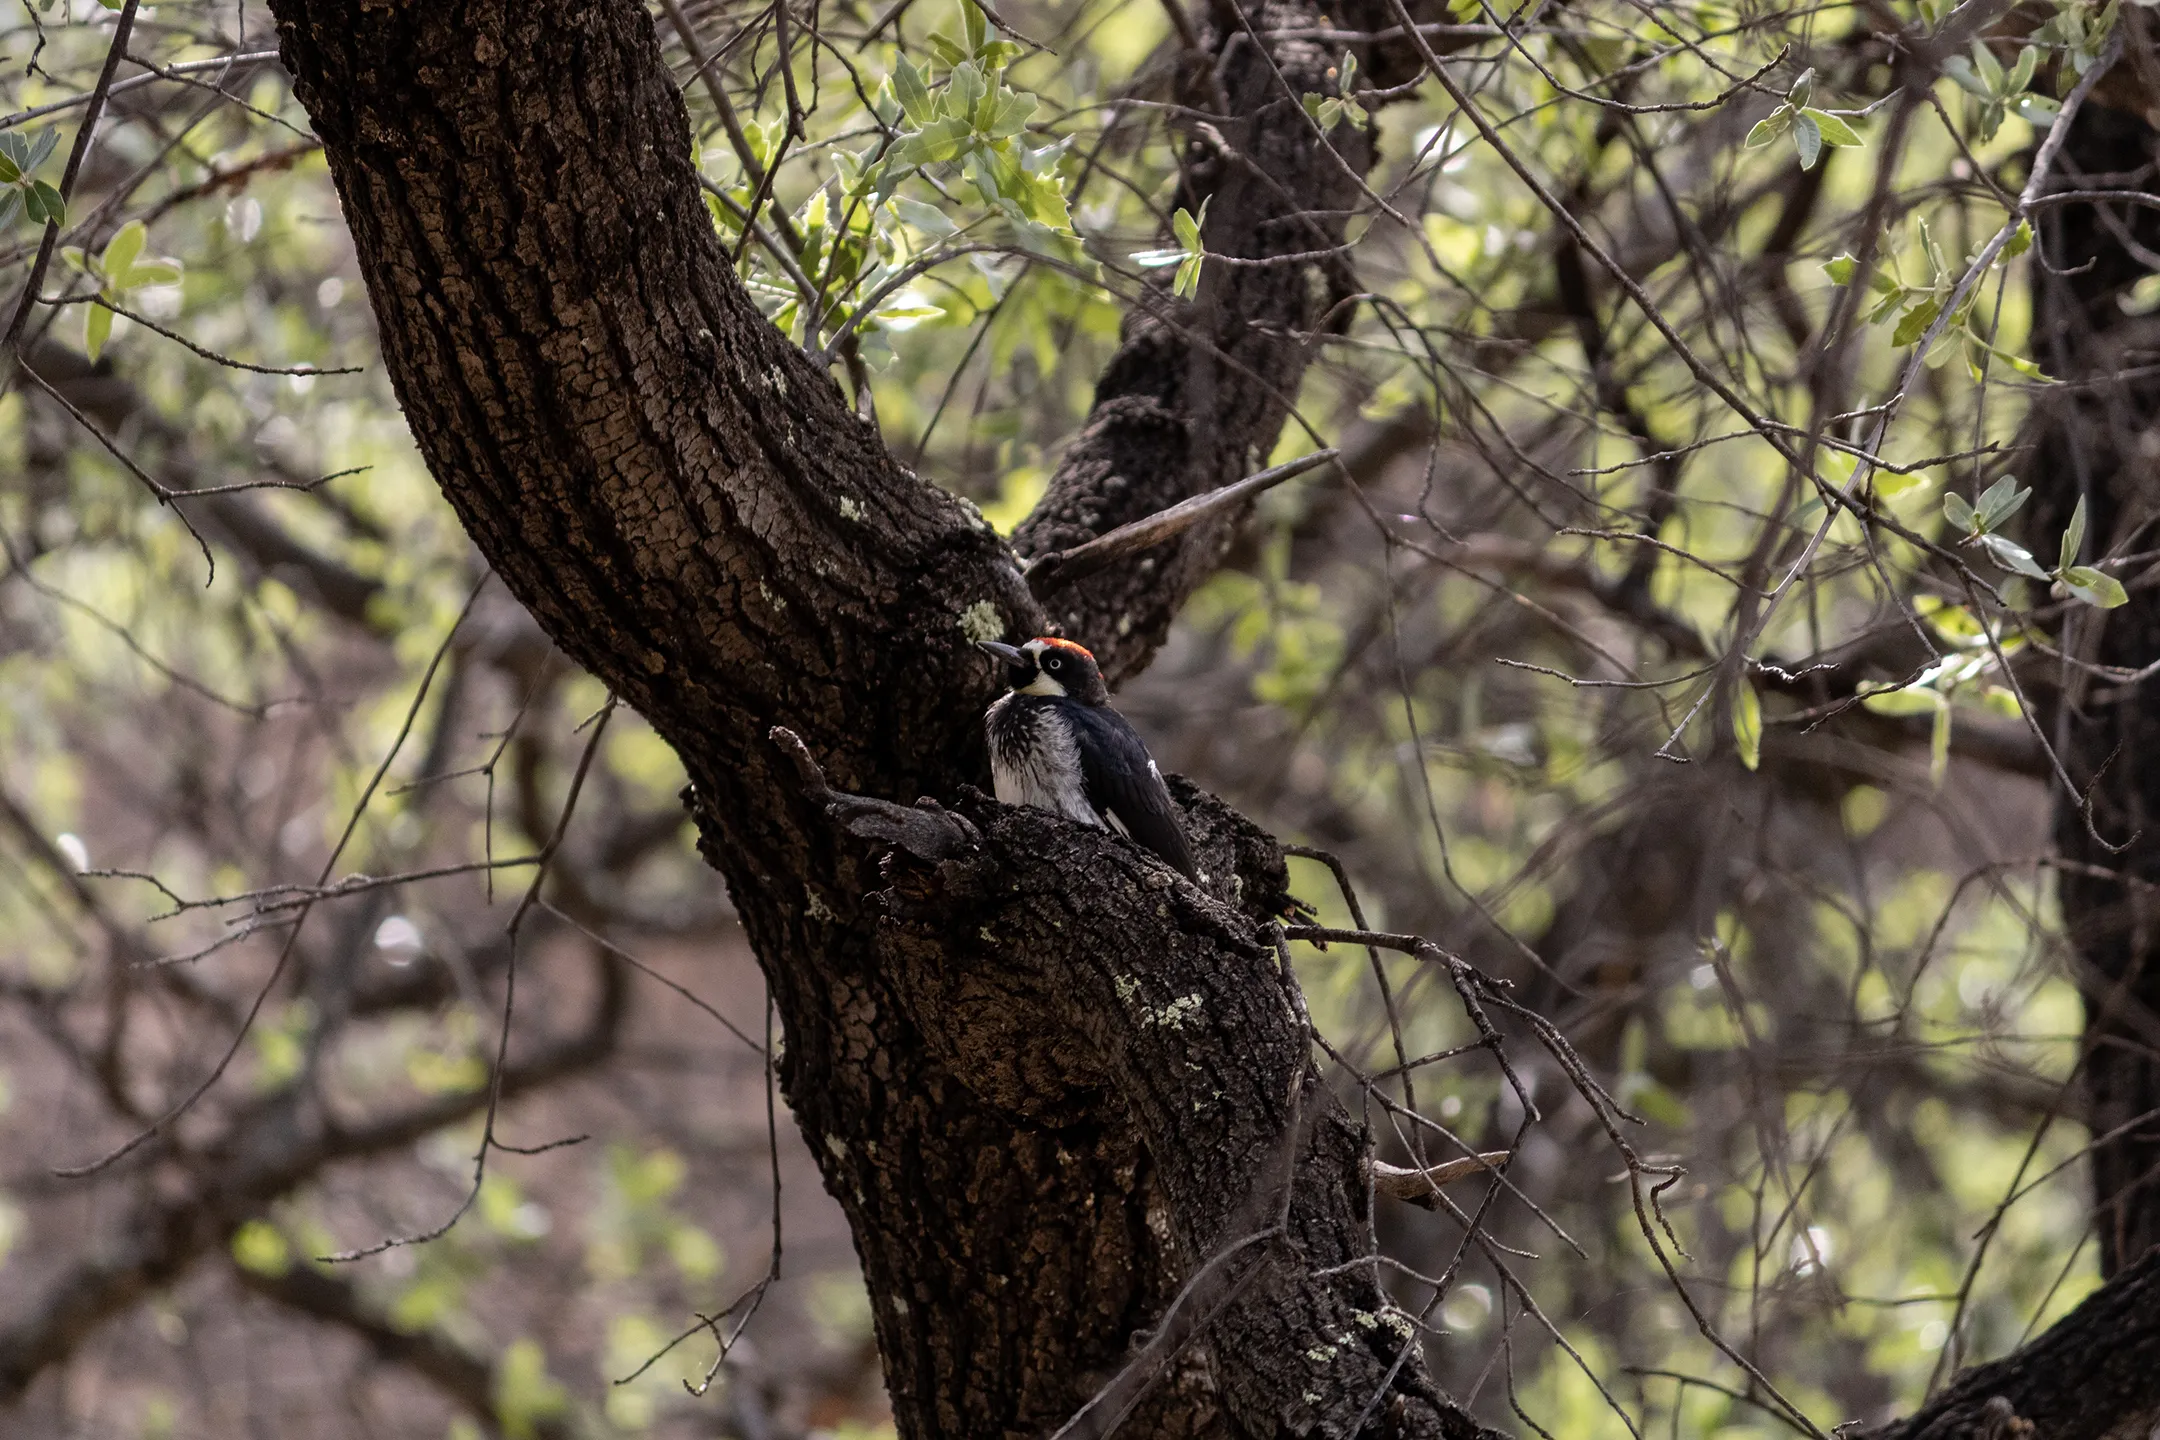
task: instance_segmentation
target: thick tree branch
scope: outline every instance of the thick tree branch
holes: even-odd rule
[[[886,803],[958,795],[985,776],[978,718],[995,682],[972,637],[1045,628],[1013,555],[967,508],[898,467],[824,374],[761,317],[732,274],[699,198],[684,113],[643,9],[626,1],[388,8],[351,0],[277,0],[284,58],[321,137],[381,324],[385,362],[431,470],[497,571],[558,644],[639,709],[685,760],[706,855],[724,872],[787,1029],[783,1089],[856,1233],[896,1414],[906,1435],[1046,1430],[1071,1414],[1121,1359],[1221,1227],[1210,1196],[1165,1179],[1187,1161],[1117,1096],[1075,1090],[1045,1112],[952,1067],[961,1036],[1016,1033],[960,995],[926,1003],[880,943],[880,868],[769,732],[785,725],[839,791]],[[1339,191],[1288,183],[1341,169],[1248,34],[1233,69],[1281,143],[1276,251]],[[1146,1433],[1228,1434],[1222,1406],[1255,1418],[1280,1397],[1242,1359],[1211,1368],[1212,1341],[1145,1397],[1129,1424]],[[1295,374],[1276,366],[1268,383],[1232,397],[1262,423],[1223,438],[1220,458],[1179,472],[1172,500],[1244,474],[1274,433]],[[1241,311],[1239,297],[1277,294],[1241,278],[1216,305],[1216,340],[1268,355],[1303,354],[1284,329],[1316,321],[1300,276],[1295,307]],[[1333,1129],[1319,1215],[1346,1222],[1361,1140]],[[1437,1432],[1444,1410],[1413,1356],[1396,1378],[1406,1432]],[[1227,417],[1212,381],[1156,393],[1150,424],[1183,427],[1189,413]],[[1126,669],[1151,649],[1183,589],[1169,587],[1127,628]],[[1086,872],[1038,866],[1024,872],[1053,908]],[[1160,944],[1250,946],[1233,927],[1186,938],[1167,909]],[[1297,1315],[1314,1323],[1341,1306],[1328,1290]],[[1163,508],[1140,491],[1112,523]],[[1237,1070],[1245,1050],[1226,1038],[1217,1065]],[[848,801],[855,824],[894,815]]]
[[[2104,1286],[2042,1336],[2004,1359],[1966,1371],[1943,1394],[1912,1416],[1871,1432],[1870,1440],[2104,1440],[2148,1434],[2160,1419],[2160,1251],[2155,1251]]]

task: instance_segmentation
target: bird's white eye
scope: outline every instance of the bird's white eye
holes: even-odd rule
[[[1060,668],[1062,663],[1057,657],[1051,657],[1045,661],[1045,668],[1052,669]]]

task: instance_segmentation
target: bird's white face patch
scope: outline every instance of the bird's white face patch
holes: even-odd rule
[[[1020,647],[1024,652],[1029,654],[1037,663],[1037,672],[1034,679],[1014,693],[1046,697],[1065,697],[1068,692],[1063,684],[1042,667],[1044,652],[1050,648],[1042,639],[1035,639]]]

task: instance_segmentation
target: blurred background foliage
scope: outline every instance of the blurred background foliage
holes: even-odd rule
[[[1892,35],[1941,25],[1940,5],[1574,4],[1505,9],[1459,0],[1431,33],[1507,157],[1432,83],[1358,91],[1326,123],[1376,125],[1381,155],[1349,251],[1365,299],[1322,348],[1277,459],[1336,444],[1345,462],[1276,490],[1151,671],[1120,697],[1161,757],[1289,840],[1340,854],[1372,927],[1425,934],[1516,985],[1641,1122],[1628,1140],[1655,1167],[1676,1277],[1651,1255],[1621,1159],[1560,1071],[1515,1057],[1540,1113],[1528,1119],[1439,973],[1402,957],[1298,948],[1318,1027],[1371,1082],[1336,1072],[1391,1159],[1408,1164],[1420,1113],[1473,1149],[1520,1148],[1473,1245],[1450,1217],[1382,1205],[1390,1279],[1451,1391],[1518,1433],[1766,1435],[1789,1429],[1769,1385],[1823,1428],[1909,1409],[1954,1366],[2010,1350],[2097,1283],[2071,1076],[2080,1019],[2053,912],[2046,767],[1992,649],[2055,634],[2075,600],[2004,572],[1998,597],[1947,586],[1919,544],[1840,515],[1703,378],[1742,394],[1831,486],[1856,485],[1921,541],[1960,538],[1943,505],[1999,481],[2034,386],[2025,270],[2005,254],[1924,357],[1915,345],[2020,188],[2032,146],[2115,12],[2045,4],[1903,108],[1888,108]],[[487,575],[406,437],[331,187],[258,5],[145,5],[66,215],[0,423],[0,1327],[29,1335],[58,1294],[96,1299],[0,1421],[7,1435],[870,1435],[890,1432],[847,1234],[766,1086],[764,996],[719,884],[694,854],[667,748],[560,657]],[[1132,304],[1194,273],[1172,212],[1190,115],[1172,101],[1189,18],[1156,0],[1009,0],[994,27],[970,4],[793,4],[660,0],[654,22],[691,114],[717,231],[774,321],[817,348],[900,456],[1010,531],[1039,496]],[[93,0],[32,0],[0,23],[0,129],[37,153],[0,244],[11,297],[37,253],[36,180],[56,186],[116,16]],[[1894,698],[1822,706],[1793,677],[1834,658]],[[71,1179],[190,1095],[245,1031],[219,1081],[156,1143]],[[501,1137],[544,1153],[497,1155],[461,1211],[502,1053]],[[1330,924],[1354,918],[1328,868],[1294,860],[1297,890]],[[1585,236],[1617,260],[1668,321],[1662,334],[1584,254]],[[170,1261],[99,1286],[161,1227],[182,1233]],[[1841,286],[1837,257],[1879,252],[1888,283]],[[1519,164],[1582,223],[1574,237],[1520,180]]]

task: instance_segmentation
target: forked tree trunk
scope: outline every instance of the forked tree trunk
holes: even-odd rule
[[[725,875],[787,1028],[783,1088],[859,1247],[898,1425],[907,1437],[1044,1435],[1139,1357],[1177,1361],[1128,1373],[1082,1429],[1096,1434],[1128,1408],[1130,1435],[1470,1436],[1479,1427],[1436,1389],[1375,1287],[1361,1134],[1313,1071],[1300,1000],[1266,929],[1285,898],[1274,841],[1189,786],[1177,790],[1209,883],[1191,888],[1110,837],[969,796],[983,776],[975,716],[995,680],[966,640],[991,615],[1009,636],[1047,624],[1009,549],[966,507],[899,467],[822,372],[760,317],[727,265],[698,198],[685,115],[643,10],[629,0],[275,0],[285,62],[321,136],[380,323],[384,359],[430,469],[496,570],[562,648],[640,710],[683,757],[706,855]],[[1331,322],[1348,271],[1288,265],[1212,271],[1198,302],[1133,321],[1086,429],[1021,543],[1039,554],[1241,473],[1270,448],[1306,361],[1298,337]],[[1186,176],[1185,203],[1210,195],[1208,248],[1242,257],[1322,250],[1337,242],[1369,155],[1343,126],[1331,155],[1295,97],[1325,87],[1326,52],[1253,34],[1321,21],[1317,7],[1219,0],[1219,69],[1234,115]],[[1053,598],[1052,611],[1126,675],[1142,664],[1222,543],[1219,531]],[[835,787],[892,801],[939,796],[974,825],[925,811],[941,859],[875,851],[833,823],[769,733],[778,724],[798,732]],[[2151,1350],[2160,1341],[2148,1276],[2128,1274],[2040,1343],[2065,1345],[2090,1324]],[[2051,1437],[2101,1435],[2062,1392],[2068,1363],[2052,1364],[2026,1413]],[[2150,1357],[2112,1393],[2115,1419],[2160,1403],[2160,1366]],[[1931,1434],[1984,1433],[1962,1390],[1911,1424]],[[1330,6],[1331,27],[1385,28],[1381,5]]]
[[[1046,626],[1009,550],[971,510],[898,466],[828,377],[760,317],[725,262],[694,183],[686,118],[643,10],[625,0],[414,5],[278,0],[283,56],[325,146],[379,319],[385,360],[426,461],[494,568],[563,649],[638,708],[684,759],[706,854],[725,875],[785,1023],[784,1093],[855,1232],[898,1423],[908,1436],[1044,1433],[1117,1372],[1186,1278],[1223,1249],[1258,1234],[1203,1277],[1189,1304],[1213,1326],[1141,1403],[1136,1434],[1346,1432],[1369,1405],[1376,1435],[1469,1435],[1476,1427],[1432,1387],[1356,1258],[1370,1248],[1361,1136],[1313,1070],[1295,996],[1264,929],[1283,897],[1274,842],[1190,791],[1189,821],[1212,878],[1209,895],[1175,884],[1114,841],[1030,814],[977,807],[981,843],[940,866],[877,858],[812,805],[769,729],[795,729],[837,788],[898,800],[959,797],[983,775],[976,718],[995,680],[967,639],[987,613],[1011,636]],[[1301,265],[1247,269],[1133,328],[1037,534],[1056,547],[1240,474],[1270,448],[1306,360],[1296,336],[1328,318]],[[1330,156],[1284,83],[1322,90],[1328,58],[1316,45],[1238,43],[1222,74],[1240,115],[1206,176],[1212,249],[1253,256],[1338,244],[1367,157],[1361,139]],[[1141,603],[1128,576],[1077,586],[1060,613],[1123,674],[1143,661],[1220,543],[1213,534],[1172,552]],[[1317,11],[1251,5],[1253,25],[1318,21]]]

